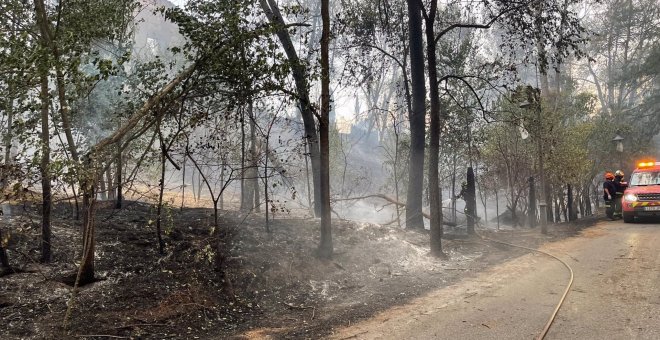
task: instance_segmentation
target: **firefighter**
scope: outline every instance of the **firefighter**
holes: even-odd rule
[[[453,197],[456,199],[461,199],[465,200],[465,195],[467,192],[467,182],[465,181],[464,180],[461,184],[461,190],[458,194]]]
[[[624,181],[624,172],[621,170],[617,170],[614,175],[614,179],[613,181],[615,185],[614,208],[614,218],[622,218],[622,200],[624,192],[628,185],[628,183]]]
[[[616,194],[616,186],[613,181],[615,177],[612,173],[608,172],[605,175],[605,181],[603,184],[603,197],[605,202],[606,214],[609,219],[614,220],[614,211],[613,200]]]
[[[465,205],[463,213],[467,215],[468,214],[468,210],[466,194],[468,193],[468,188],[466,180],[461,183],[461,189],[459,193],[460,194],[454,195],[454,199],[460,199],[464,200],[466,204]]]

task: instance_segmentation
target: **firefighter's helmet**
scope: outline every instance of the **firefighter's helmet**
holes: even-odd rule
[[[606,180],[610,180],[614,179],[614,175],[612,173],[608,172],[606,173],[605,174],[605,178]]]
[[[624,177],[624,172],[622,170],[618,170],[615,172],[615,176],[618,177]]]

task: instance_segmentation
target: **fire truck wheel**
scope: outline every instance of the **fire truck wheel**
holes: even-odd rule
[[[634,215],[632,214],[626,214],[624,211],[623,215],[623,219],[625,223],[633,223],[634,221]]]

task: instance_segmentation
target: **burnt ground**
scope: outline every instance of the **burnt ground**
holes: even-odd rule
[[[443,246],[450,259],[439,260],[429,256],[428,233],[342,220],[333,220],[334,259],[329,261],[315,257],[319,236],[319,219],[278,218],[270,223],[271,232],[266,232],[263,215],[242,216],[236,212],[221,211],[219,230],[212,230],[212,210],[203,208],[167,209],[164,223],[166,250],[164,255],[159,254],[153,220],[156,212],[152,205],[129,201],[125,209],[117,210],[100,206],[97,218],[97,282],[79,288],[73,300],[68,278],[74,273],[80,256],[80,236],[77,223],[68,216],[66,205],[56,207],[53,225],[53,263],[46,265],[35,262],[39,257],[39,217],[36,211],[22,211],[11,219],[4,217],[1,225],[4,236],[10,235],[8,242],[10,261],[16,270],[0,277],[0,339],[105,339],[110,338],[145,339],[198,339],[320,338],[331,333],[333,329],[367,318],[388,307],[405,303],[427,292],[447,285],[526,252],[521,250],[484,241],[477,237],[444,241]],[[499,232],[481,231],[490,237],[533,247],[541,243],[572,236],[597,219],[591,218],[574,225],[563,224],[551,226],[549,235],[543,237],[537,229],[522,228]],[[68,303],[74,303],[66,330],[63,325]],[[219,236],[221,253],[216,253]]]

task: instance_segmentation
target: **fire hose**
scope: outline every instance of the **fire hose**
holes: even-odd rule
[[[506,245],[512,247],[528,250],[534,252],[540,253],[549,257],[553,258],[563,264],[564,267],[566,267],[570,274],[570,278],[561,298],[555,308],[542,331],[537,338],[537,340],[543,340],[547,334],[553,323],[569,292],[574,280],[574,274],[572,268],[564,261],[558,257],[550,253],[541,250],[505,242],[489,238],[477,233],[478,236],[482,239],[491,242]]]

